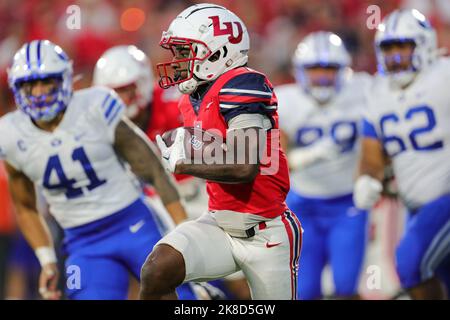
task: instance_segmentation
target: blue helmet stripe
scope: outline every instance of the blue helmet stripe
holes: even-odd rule
[[[400,13],[398,12],[395,13],[393,24],[392,27],[392,33],[394,33],[397,27],[400,16]]]
[[[26,60],[28,69],[31,69],[30,54],[30,43],[27,43],[26,52]]]
[[[328,34],[324,33],[322,36],[323,41],[324,45],[323,54],[324,54],[323,59],[329,61],[330,59],[330,46],[328,36]]]
[[[391,14],[393,15],[390,16],[386,26],[387,33],[391,33],[389,34],[395,33],[398,23],[400,14],[401,13],[397,11]]]
[[[313,49],[315,53],[315,56],[319,56],[320,52],[318,45],[317,37],[314,37],[312,43]]]
[[[38,69],[41,65],[41,40],[39,40],[37,44],[37,63]]]

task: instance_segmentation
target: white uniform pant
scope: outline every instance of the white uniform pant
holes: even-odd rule
[[[257,229],[256,234],[250,238],[239,238],[231,236],[219,227],[215,219],[208,213],[203,215],[195,221],[190,221],[180,224],[156,244],[168,244],[183,255],[186,271],[185,281],[206,281],[224,277],[237,271],[242,270],[248,281],[253,299],[278,299],[283,300],[296,299],[298,261],[300,256],[302,232],[301,226],[296,216],[288,210],[278,217],[266,222],[264,227]]]

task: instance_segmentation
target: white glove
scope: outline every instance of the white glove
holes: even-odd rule
[[[176,128],[176,135],[173,143],[169,148],[165,143],[160,135],[156,135],[156,141],[162,155],[162,161],[164,168],[172,173],[175,171],[176,166],[180,161],[184,161],[186,159],[186,155],[184,142],[185,138],[185,132],[184,128]]]
[[[291,169],[296,169],[308,166],[318,161],[330,160],[336,157],[340,152],[340,148],[335,142],[330,139],[325,139],[310,147],[302,148],[296,148],[289,152],[288,159],[289,165]]]
[[[354,188],[353,198],[355,206],[359,209],[367,210],[372,208],[381,197],[381,192],[383,188],[380,181],[368,175],[363,175],[358,178],[355,183]]]

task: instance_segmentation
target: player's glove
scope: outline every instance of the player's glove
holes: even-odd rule
[[[289,165],[291,169],[297,169],[309,166],[314,163],[319,161],[323,161],[330,160],[338,156],[341,151],[340,147],[336,143],[330,139],[324,139],[311,147],[303,148],[297,148],[290,151],[288,155],[288,159]]]
[[[159,148],[161,152],[162,157],[162,161],[164,168],[172,173],[175,171],[176,166],[180,161],[184,161],[186,158],[186,154],[184,142],[185,140],[185,132],[184,128],[176,128],[176,135],[173,143],[169,148],[165,143],[161,136],[159,135],[156,136],[156,141]]]
[[[380,198],[383,187],[380,181],[368,175],[364,175],[359,177],[356,181],[354,188],[353,198],[356,208],[367,210],[372,208]]]

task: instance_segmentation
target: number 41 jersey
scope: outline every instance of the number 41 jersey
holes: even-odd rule
[[[441,58],[429,68],[419,73],[413,83],[404,90],[396,90],[390,87],[387,77],[378,76],[368,95],[368,109],[365,116],[364,125],[364,136],[379,139],[384,147],[385,151],[392,161],[400,193],[409,209],[413,209],[450,192],[450,59]]]
[[[136,179],[123,164],[116,155],[113,148],[115,129],[122,116],[125,108],[116,94],[108,89],[97,87],[82,90],[75,92],[58,127],[52,132],[43,131],[36,126],[26,114],[19,110],[9,113],[0,119],[0,156],[18,170],[22,172],[41,188],[52,213],[63,228],[69,228],[85,224],[114,213],[127,206],[139,197],[140,193]]]

